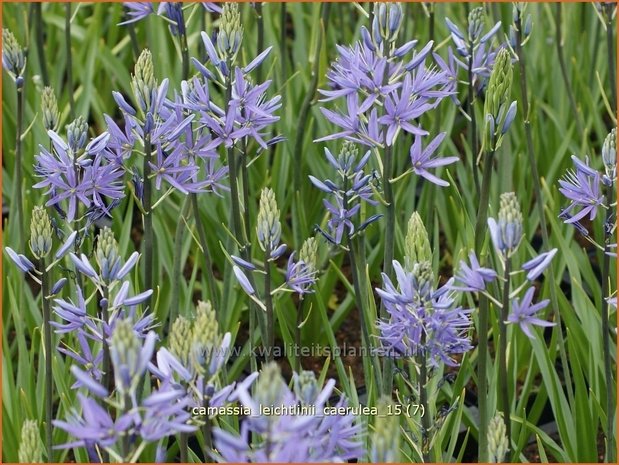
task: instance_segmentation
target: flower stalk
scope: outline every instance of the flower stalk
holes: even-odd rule
[[[70,115],[73,119],[75,115],[75,109],[73,81],[72,62],[71,33],[71,3],[67,2],[65,5],[65,35],[66,57],[67,62],[66,65],[66,76],[70,110]]]
[[[508,385],[507,360],[507,328],[506,324],[509,313],[509,302],[511,278],[510,274],[511,270],[511,258],[508,254],[505,258],[504,269],[504,277],[502,303],[500,311],[499,326],[499,344],[498,348],[499,364],[499,407],[502,412],[502,416],[505,426],[506,435],[508,439],[508,444],[511,444],[511,421],[509,389]]]

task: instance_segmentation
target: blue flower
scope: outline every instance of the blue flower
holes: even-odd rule
[[[549,304],[549,300],[547,299],[532,305],[532,300],[534,295],[535,289],[531,286],[522,298],[522,300],[515,298],[512,302],[512,310],[508,317],[507,323],[518,324],[523,332],[531,339],[535,338],[531,326],[550,327],[554,326],[556,324],[537,318],[535,315]]]

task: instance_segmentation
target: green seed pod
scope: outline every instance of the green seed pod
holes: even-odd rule
[[[30,243],[29,243],[32,254],[38,259],[46,257],[52,249],[52,230],[51,221],[45,207],[35,206],[32,212],[30,227]]]
[[[155,78],[151,52],[146,48],[139,56],[134,68],[134,73],[131,84],[134,95],[141,109],[144,113],[148,112],[152,107],[154,95],[157,89],[157,82]]]
[[[198,303],[196,311],[196,317],[193,324],[191,347],[192,364],[196,372],[213,376],[215,373],[210,372],[212,358],[220,354],[215,353],[220,349],[221,341],[218,324],[215,311],[210,302],[201,302]]]
[[[193,334],[191,321],[182,316],[177,317],[172,326],[169,337],[169,347],[170,351],[179,361],[183,366],[188,367],[193,358],[191,353]]]
[[[401,434],[400,433],[399,419],[397,415],[393,415],[394,409],[393,402],[389,397],[383,396],[378,400],[377,405],[378,414],[376,417],[373,430],[371,451],[370,452],[370,461],[373,463],[395,463],[400,462],[399,443]]]
[[[411,270],[413,265],[413,264],[423,262],[432,262],[432,252],[426,228],[420,216],[417,212],[413,212],[409,220],[407,232],[405,240],[405,265],[407,270]]]
[[[499,463],[503,462],[509,449],[509,445],[502,413],[498,412],[491,420],[488,426],[488,447],[489,463]]]
[[[606,173],[608,177],[614,181],[616,177],[616,156],[617,134],[617,129],[613,128],[606,138],[603,144],[602,151],[602,157],[605,168]]]
[[[3,51],[2,49],[3,65],[4,67],[10,74],[17,82],[17,78],[22,77],[26,66],[26,60],[23,47],[18,42],[13,34],[9,29],[3,28],[2,33],[2,41]]]
[[[22,426],[20,443],[18,453],[19,463],[42,463],[42,449],[38,426],[36,420],[25,420]]]
[[[257,233],[260,246],[263,251],[270,253],[276,249],[279,244],[281,233],[281,224],[279,218],[280,213],[276,201],[274,192],[269,188],[264,188],[261,193],[259,205],[259,210],[257,218]]]
[[[46,130],[58,131],[60,115],[59,113],[57,101],[54,91],[51,87],[45,87],[41,94],[41,106],[43,125]]]
[[[299,259],[303,261],[311,270],[316,270],[317,268],[318,247],[318,243],[314,237],[310,237],[304,241],[300,250],[299,255]]]
[[[315,374],[311,371],[302,371],[299,375],[295,374],[294,381],[294,391],[297,397],[300,401],[302,405],[313,405],[319,393],[319,390]]]
[[[243,28],[241,24],[241,16],[237,3],[224,3],[220,21],[220,27],[217,36],[217,47],[220,54],[225,61],[233,62],[240,48],[243,36]]]

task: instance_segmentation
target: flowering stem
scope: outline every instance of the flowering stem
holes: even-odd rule
[[[71,118],[73,118],[75,114],[75,107],[73,91],[72,62],[71,35],[71,3],[67,2],[65,5],[65,30],[66,60],[66,78],[69,97],[70,111]]]
[[[255,2],[255,9],[257,17],[257,51],[256,56],[264,50],[264,20],[262,8],[262,2]],[[256,81],[259,83],[263,82],[262,79],[262,70],[260,66],[256,70]]]
[[[301,342],[301,325],[303,321],[304,313],[304,300],[302,295],[300,295],[299,300],[297,304],[297,316],[295,330],[295,353],[296,357],[295,364],[295,369],[297,373],[301,373],[301,356],[300,352]]]
[[[191,206],[191,202],[189,197],[187,197],[183,204],[179,219],[177,223],[174,240],[173,264],[172,273],[172,284],[170,308],[167,324],[169,329],[172,323],[172,322],[180,312],[180,292],[182,269],[182,246],[184,231],[184,220],[188,213]]]
[[[507,379],[507,328],[506,323],[509,313],[509,300],[511,275],[510,277],[511,259],[508,255],[505,259],[504,277],[502,306],[500,310],[501,314],[499,320],[499,346],[498,350],[499,362],[499,407],[503,414],[503,420],[505,424],[507,438],[511,449],[511,430],[510,401],[508,384]]]
[[[144,142],[145,154],[143,162],[143,191],[144,225],[144,233],[143,237],[144,245],[144,258],[145,272],[144,289],[147,290],[153,289],[153,226],[151,206],[152,198],[150,172],[151,172],[149,163],[151,156],[151,146],[150,135],[146,135]]]
[[[488,428],[487,384],[488,332],[488,322],[489,302],[487,297],[480,293],[479,300],[478,358],[477,366],[478,386],[478,405],[480,417],[478,432],[478,462],[487,462],[488,444],[487,434]],[[475,228],[475,250],[476,254],[480,254],[485,238],[484,229],[487,221],[492,163],[494,156],[494,150],[485,154],[482,176],[483,176],[479,205]]]
[[[42,7],[41,3],[34,3],[33,6],[34,10],[35,30],[35,37],[37,48],[37,53],[41,74],[42,79],[45,86],[49,86],[49,76],[48,74],[44,51],[44,45],[42,13]]]
[[[180,455],[180,462],[183,463],[189,463],[188,456],[188,433],[180,433],[179,447]]]
[[[211,429],[210,420],[207,414],[201,429],[203,435],[204,443],[203,453],[204,455],[204,461],[207,462],[209,461],[210,455],[212,448]],[[208,413],[209,402],[209,398],[203,394],[203,406]]]
[[[102,364],[103,370],[103,377],[102,381],[103,385],[106,389],[111,389],[111,368],[109,346],[106,340],[105,336],[105,332],[106,331],[102,330],[103,342],[102,341],[103,349],[103,360]],[[108,310],[109,300],[109,290],[106,284],[103,288],[103,298],[105,303],[102,307],[102,318],[104,325],[109,325],[109,314]]]
[[[52,353],[52,342],[51,315],[50,303],[48,299],[49,291],[49,275],[46,269],[45,258],[40,258],[41,282],[41,289],[43,313],[45,364],[45,416],[46,430],[45,440],[48,462],[53,462],[52,435],[53,401],[53,394]]]
[[[523,114],[523,121],[525,132],[528,160],[531,172],[542,237],[545,250],[548,251],[551,249],[547,224],[545,219],[544,202],[539,174],[535,155],[529,114],[528,91],[525,56],[522,47],[522,18],[519,10],[516,19],[516,51],[518,58],[520,70],[520,84]],[[562,329],[561,316],[559,309],[556,291],[554,270],[551,265],[548,270],[548,277],[551,283],[549,287],[551,304],[552,308],[557,324],[556,325],[559,337],[559,349],[561,361],[563,367],[569,367],[565,346],[565,342]],[[564,371],[566,388],[570,405],[574,405],[574,401],[570,370],[566,369]]]
[[[268,249],[265,253],[264,264],[265,275],[264,284],[264,295],[266,310],[266,317],[267,325],[266,330],[267,362],[273,361],[274,335],[274,320],[273,305],[271,291],[271,269],[269,260],[270,252]]]
[[[13,199],[17,208],[16,223],[17,221],[17,234],[20,250],[24,249],[24,215],[22,189],[22,138],[24,99],[23,84],[17,84],[17,110],[16,133],[15,159],[13,185]]]
[[[577,126],[578,134],[583,134],[583,127],[578,112],[568,75],[563,53],[562,40],[562,6],[560,2],[555,5],[556,10],[555,21],[556,36],[555,40],[561,73],[566,88],[571,109]]]
[[[476,193],[479,198],[480,194],[480,188],[478,170],[476,161],[478,153],[477,140],[477,131],[476,118],[474,104],[474,89],[473,80],[474,76],[472,68],[473,62],[473,44],[471,43],[469,50],[468,79],[468,90],[469,94],[467,100],[467,112],[470,116],[469,135],[471,142],[471,165]]]
[[[608,70],[612,100],[611,105],[614,114],[616,113],[617,103],[616,82],[615,71],[616,73],[614,47],[615,41],[613,37],[612,10],[617,6],[613,3],[609,4],[602,4],[602,8],[606,9],[606,30],[607,46]]]
[[[610,346],[609,311],[609,305],[607,299],[610,293],[610,259],[612,236],[612,225],[614,209],[610,207],[613,203],[613,198],[614,186],[606,186],[606,205],[610,206],[607,210],[604,227],[605,229],[605,245],[602,266],[602,305],[601,310],[605,379],[608,392],[606,398],[606,414],[607,418],[606,427],[606,461],[610,463],[615,463],[615,438],[613,433],[615,412],[613,386],[615,386],[612,376],[612,363]]]
[[[430,440],[428,436],[431,428],[430,418],[430,414],[428,406],[427,383],[428,383],[427,362],[428,361],[424,350],[423,353],[419,355],[419,364],[420,368],[419,375],[419,393],[421,409],[422,433],[422,452],[423,462],[426,463],[430,462],[429,451]],[[421,337],[421,347],[424,347],[426,343],[426,336],[424,331]]]
[[[282,92],[285,92],[285,88],[284,84],[286,81],[286,23],[287,20],[286,3],[282,1],[280,8],[281,12],[280,21],[280,61],[281,59]]]

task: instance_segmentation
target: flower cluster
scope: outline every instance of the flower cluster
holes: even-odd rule
[[[324,199],[323,203],[330,215],[327,232],[318,227],[323,236],[333,244],[341,244],[344,237],[350,237],[356,232],[362,231],[370,224],[378,219],[380,215],[375,215],[362,222],[360,218],[360,211],[363,202],[376,206],[377,201],[373,199],[374,194],[373,185],[374,175],[364,171],[371,155],[370,150],[358,161],[358,149],[352,142],[345,141],[337,158],[325,147],[325,153],[327,160],[337,174],[336,182],[329,179],[322,181],[310,175],[310,180],[315,187],[332,196],[333,200]]]
[[[272,363],[263,367],[258,377],[252,395],[249,389],[254,377],[239,384],[230,398],[239,400],[242,405],[251,411],[251,415],[241,424],[240,433],[237,435],[219,428],[214,429],[215,445],[218,453],[215,458],[222,462],[260,462],[264,463],[342,461],[361,458],[363,449],[360,437],[361,428],[353,415],[324,415],[324,409],[329,407],[327,403],[333,392],[335,381],[329,379],[322,388],[318,383],[313,372],[304,372],[294,375],[294,390],[290,389],[281,375],[279,367]],[[265,415],[260,408],[275,406],[288,410],[284,414]],[[341,396],[335,407],[347,407],[347,400]]]

